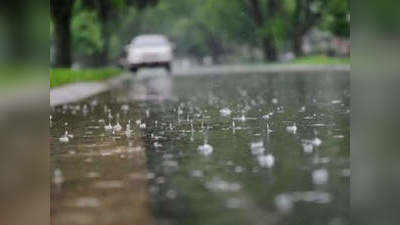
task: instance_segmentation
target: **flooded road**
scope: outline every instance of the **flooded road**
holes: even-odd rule
[[[52,224],[63,225],[93,224],[100,225],[154,224],[167,225],[183,224],[188,225],[259,224],[334,225],[349,224],[350,204],[350,78],[348,72],[312,73],[291,73],[170,77],[162,74],[149,76],[140,74],[111,91],[75,104],[65,105],[51,109],[50,127],[51,158],[51,212]]]

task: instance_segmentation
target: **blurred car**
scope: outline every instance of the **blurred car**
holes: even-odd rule
[[[135,72],[139,69],[143,67],[164,67],[169,73],[171,70],[171,63],[173,59],[173,45],[165,36],[152,34],[153,35],[141,35],[134,38],[130,44],[126,46],[126,56],[124,64],[132,71]]]

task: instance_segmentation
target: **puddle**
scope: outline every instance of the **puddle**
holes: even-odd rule
[[[349,75],[340,73],[316,74],[287,74],[174,77],[142,75],[111,91],[81,102],[52,109],[50,134],[52,181],[52,215],[55,224],[68,225],[79,220],[79,224],[114,224],[129,225],[134,221],[138,224],[265,224],[294,224],[298,225],[319,224],[328,224],[332,221],[340,221],[344,224],[349,224],[349,186],[350,182],[349,137],[350,116]],[[79,215],[74,220],[70,215]]]

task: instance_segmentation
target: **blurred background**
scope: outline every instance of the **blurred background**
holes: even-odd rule
[[[119,57],[124,54],[124,47],[137,35],[150,33],[165,34],[176,46],[176,66],[276,62],[287,61],[306,56],[318,56],[317,61],[321,56],[350,57],[350,9],[348,0],[234,0],[109,0],[59,0],[51,2],[51,49],[50,61],[52,67],[70,67],[74,68],[95,67],[103,67],[109,65],[116,65]]]

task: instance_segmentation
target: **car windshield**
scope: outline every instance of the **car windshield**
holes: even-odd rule
[[[143,37],[139,37],[134,40],[133,43],[134,46],[141,46],[139,47],[146,46],[164,46],[168,45],[168,43],[167,39],[161,36],[145,36]]]

